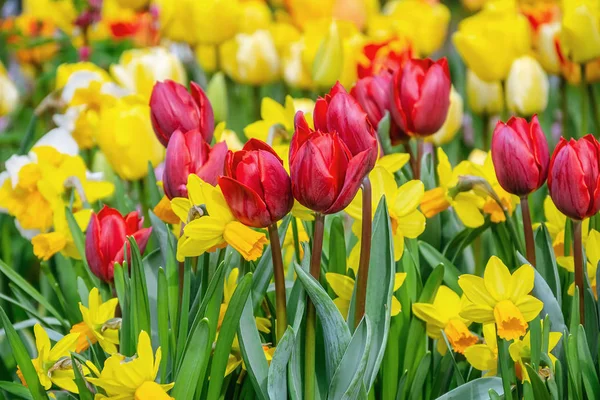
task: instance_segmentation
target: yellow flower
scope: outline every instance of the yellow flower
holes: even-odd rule
[[[460,313],[461,317],[480,323],[495,323],[500,337],[507,340],[517,339],[525,335],[527,328],[527,323],[537,317],[543,306],[542,302],[529,294],[534,287],[534,269],[529,265],[523,265],[511,275],[508,269],[498,257],[492,256],[486,266],[483,278],[474,275],[466,274],[461,275],[458,282],[468,300],[474,303],[464,307]]]
[[[45,261],[49,259],[55,254],[59,252],[68,257],[76,259],[82,259],[76,247],[66,219],[64,204],[60,202],[53,212],[53,232],[39,234],[32,238],[32,242],[34,254],[39,258]],[[74,218],[82,232],[86,231],[91,215],[92,209],[84,209],[73,213]]]
[[[487,371],[486,376],[494,376],[497,374],[498,356],[497,340],[495,326],[492,322],[491,324],[483,325],[482,329],[485,341],[485,344],[476,344],[467,348],[464,353],[465,357],[471,366],[481,371]]]
[[[136,400],[144,398],[144,394],[151,392],[153,397],[159,399],[170,399],[165,395],[175,384],[153,384],[156,378],[160,364],[161,356],[161,347],[157,349],[154,357],[150,338],[145,331],[140,331],[137,348],[137,357],[129,359],[120,354],[112,354],[105,362],[104,367],[98,378],[86,378],[89,382],[105,390],[106,396],[97,394],[95,399],[120,400]]]
[[[437,146],[441,146],[451,141],[462,126],[464,104],[461,95],[452,86],[450,96],[450,105],[446,119],[441,128],[434,134],[426,137],[426,141]]]
[[[72,0],[25,0],[23,3],[23,14],[41,20],[50,21],[66,33],[71,33],[74,27],[74,22],[77,16],[77,11]]]
[[[531,349],[530,332],[529,330],[522,340],[516,339],[509,347],[509,352],[512,359],[515,363],[517,376],[523,381],[528,381],[530,380],[524,363],[530,363],[531,355]],[[550,353],[556,346],[562,337],[562,333],[558,332],[550,332],[548,342],[548,355],[553,365],[553,367],[557,360],[555,356]]]
[[[149,160],[154,167],[161,162],[164,156],[164,148],[155,136],[150,119],[150,111],[146,101],[138,96],[127,96],[117,100],[114,106],[106,108],[101,112],[96,141],[100,149],[104,154],[114,170],[124,180],[136,180],[147,176]]]
[[[447,347],[443,339],[442,332],[443,331],[454,351],[464,354],[465,349],[477,343],[478,339],[468,328],[470,321],[460,316],[459,313],[465,302],[465,298],[461,299],[454,291],[445,286],[440,286],[432,304],[424,303],[416,303],[412,305],[412,310],[416,317],[426,322],[427,334],[433,339],[437,339],[437,349],[442,355],[446,353]]]
[[[158,9],[159,21],[159,25],[161,36],[176,42],[183,42],[191,44],[196,44],[198,40],[198,35],[190,32],[190,26],[197,26],[195,20],[195,13],[191,12],[192,8],[197,7],[200,2],[195,0],[180,0],[176,2],[169,0],[154,0],[153,3]],[[221,31],[215,32],[206,32],[207,37],[220,33]],[[223,24],[223,29],[229,31],[230,25]],[[198,29],[197,32],[204,32],[204,29]]]
[[[177,57],[164,48],[158,47],[153,48],[135,49],[128,50],[122,53],[118,64],[111,65],[110,70],[117,83],[135,93],[139,94],[147,101],[150,97],[154,84],[158,81],[169,79],[185,85],[187,78],[183,66]]]
[[[343,62],[343,44],[339,32],[337,23],[334,20],[330,25],[327,33],[319,47],[314,60],[312,71],[312,79],[318,87],[330,87],[338,80],[342,72]]]
[[[242,1],[240,5],[240,17],[239,21],[238,32],[243,33],[252,33],[260,29],[265,29],[271,24],[272,16],[271,11],[265,1],[255,0],[250,0],[248,1]]]
[[[557,20],[556,22],[544,23],[538,29],[536,48],[536,55],[538,60],[544,69],[550,74],[559,75],[561,70],[561,64],[556,47],[556,40],[561,30],[561,24]]]
[[[468,161],[463,161],[454,168],[452,168],[447,156],[440,146],[437,149],[438,162],[437,171],[439,179],[439,187],[426,191],[420,204],[422,213],[428,218],[434,216],[452,206],[457,215],[465,226],[473,228],[483,225],[484,219],[480,211],[483,207],[485,200],[472,191],[462,192],[452,196],[452,190],[458,183],[459,177],[465,175],[476,175],[477,169]]]
[[[530,116],[534,114],[543,112],[546,108],[548,102],[549,84],[548,78],[545,72],[536,59],[527,55],[516,59],[512,65],[506,83],[506,102],[509,110],[525,116]]]
[[[504,105],[504,100],[503,89],[500,81],[488,82],[484,81],[477,76],[470,68],[467,72],[466,90],[468,103],[470,108],[474,113],[479,114],[494,115],[502,112]]]
[[[587,258],[587,278],[588,276],[590,286],[595,297],[597,298],[597,286],[596,275],[598,264],[600,261],[600,233],[594,229],[592,229],[587,236],[584,241],[586,260]],[[559,265],[570,272],[574,272],[574,261],[573,256],[559,256],[556,260]],[[568,295],[574,295],[575,286],[572,282],[568,289]]]
[[[34,331],[36,342],[36,347],[38,354],[36,358],[31,360],[36,371],[41,384],[47,391],[51,388],[53,384],[63,389],[73,393],[78,393],[77,385],[74,380],[74,374],[70,353],[75,351],[77,341],[80,333],[72,333],[65,336],[52,347],[47,332],[43,329],[39,323],[34,326]],[[24,385],[26,384],[19,368],[17,373]],[[90,371],[85,367],[81,367],[85,376]]]
[[[190,174],[188,178],[187,186],[189,198],[175,198],[171,200],[172,209],[185,225],[183,233],[178,242],[177,255],[178,260],[183,261],[185,257],[194,257],[218,247],[222,247],[228,244],[238,251],[246,260],[253,261],[259,258],[262,254],[263,248],[267,241],[265,234],[251,229],[235,219],[228,206],[219,187],[214,187],[204,182],[196,175]]]
[[[87,86],[91,81],[110,82],[111,78],[107,72],[92,62],[79,62],[75,63],[62,63],[57,69],[56,73],[55,86],[58,91],[64,88],[69,84],[78,87]]]
[[[94,288],[89,292],[88,303],[89,308],[84,306],[80,301],[79,308],[82,315],[83,321],[74,325],[71,329],[71,333],[81,333],[77,345],[76,352],[80,352],[86,350],[90,344],[99,343],[103,350],[109,354],[113,354],[117,352],[117,346],[119,343],[119,334],[118,329],[120,328],[121,318],[115,318],[115,312],[118,302],[118,298],[113,298],[104,303],[97,288]]]
[[[469,68],[475,72],[477,76],[486,81],[497,81],[506,79],[514,59],[527,53],[530,49],[530,36],[529,25],[526,17],[518,13],[513,0],[504,2],[493,2],[486,4],[485,8],[475,15],[462,20],[459,25],[458,30],[452,37],[457,50]]]
[[[18,104],[19,96],[18,90],[8,75],[4,65],[0,61],[0,117],[1,117],[11,112],[15,109]]]
[[[600,57],[600,4],[595,0],[570,0],[562,2],[562,27],[560,37],[560,43],[563,53],[567,55],[569,59],[576,63],[583,63],[594,59]]]
[[[545,218],[546,218],[545,224],[553,241],[554,254],[559,258],[564,255],[564,236],[567,217],[558,210],[549,195],[547,196],[544,201],[543,205]],[[584,219],[582,225],[582,237],[583,243],[586,243],[587,237],[589,230],[589,219]]]
[[[191,9],[197,29],[197,41],[205,44],[218,45],[231,38],[235,35],[241,22],[241,12],[238,0],[195,0]],[[181,7],[177,3],[174,7]]]
[[[149,2],[149,0],[116,0],[119,6],[126,9],[137,9],[135,10],[141,9],[147,6]]]
[[[333,300],[338,309],[344,318],[347,319],[354,287],[355,283],[354,279],[347,276],[335,273],[326,273],[326,279],[331,288],[338,297]],[[406,278],[406,273],[396,273],[394,277],[394,283],[393,292],[397,291],[403,284]],[[401,305],[396,297],[392,295],[391,306],[391,316],[397,316],[401,311]]]

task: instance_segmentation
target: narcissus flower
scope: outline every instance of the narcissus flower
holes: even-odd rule
[[[46,261],[50,259],[53,255],[59,252],[69,257],[76,259],[82,259],[75,245],[74,240],[66,219],[65,208],[65,204],[59,202],[57,207],[53,211],[53,232],[41,233],[32,238],[32,242],[34,254],[39,258]],[[74,218],[82,232],[86,231],[92,213],[92,209],[84,209],[73,213]]]
[[[75,352],[80,352],[86,350],[90,344],[99,343],[103,350],[109,354],[113,354],[117,352],[117,346],[119,343],[119,330],[121,323],[121,318],[115,318],[115,311],[118,304],[118,298],[112,298],[104,303],[97,288],[93,288],[90,292],[88,298],[88,307],[85,307],[80,301],[79,306],[83,321],[74,325],[71,329],[70,333],[80,333]]]
[[[589,134],[578,140],[572,139],[568,141],[562,137],[555,149],[550,162],[548,180],[549,193],[556,207],[564,214],[573,219],[580,220],[593,216],[600,210],[600,145],[593,135]]]
[[[265,234],[254,230],[237,221],[229,208],[219,186],[215,187],[201,180],[198,176],[191,174],[188,178],[187,190],[188,198],[175,198],[170,201],[173,211],[185,225],[183,233],[178,242],[177,255],[178,260],[183,261],[185,257],[191,257],[198,256],[206,252],[229,244],[235,249],[247,260],[253,261],[259,258],[267,241]]]
[[[153,398],[161,400],[172,399],[166,394],[175,384],[159,384],[155,383],[161,359],[161,350],[159,346],[154,356],[150,338],[145,331],[141,331],[138,338],[136,358],[128,359],[120,354],[113,354],[106,360],[103,369],[97,378],[86,378],[90,383],[101,388],[106,392],[107,400],[114,399],[131,400]]]
[[[600,57],[600,6],[596,0],[571,0],[563,3],[562,9],[563,13],[560,40],[562,51],[567,55],[569,59],[576,63],[582,63]]]
[[[481,371],[487,371],[485,376],[494,376],[497,374],[498,358],[498,349],[497,344],[496,329],[494,323],[486,324],[482,327],[485,343],[473,345],[465,349],[464,353],[465,357],[471,366]]]
[[[531,381],[524,363],[531,364],[531,331],[528,331],[523,340],[516,339],[509,347],[509,353],[512,359],[515,363],[517,377],[524,381]],[[549,335],[546,354],[552,362],[552,369],[557,360],[557,358],[550,352],[557,346],[563,334],[559,332],[550,332]]]
[[[587,236],[582,239],[585,244],[585,252],[587,263],[587,277],[589,281],[589,284],[593,294],[597,299],[597,282],[596,278],[598,265],[600,261],[600,232],[592,228]],[[556,260],[559,265],[570,272],[574,272],[574,260],[573,256],[559,256]],[[572,282],[568,289],[568,295],[574,295],[575,284]]]
[[[498,257],[492,255],[486,266],[483,278],[474,275],[464,274],[460,276],[458,282],[468,300],[472,303],[464,307],[460,313],[461,317],[483,324],[495,323],[497,328],[498,336],[507,340],[517,339],[525,335],[528,326],[527,323],[537,317],[543,307],[543,303],[529,294],[534,287],[534,271],[531,265],[523,265],[511,275],[509,270]]]
[[[548,104],[549,84],[548,77],[538,61],[532,57],[527,55],[515,59],[511,67],[506,82],[506,103],[509,110],[524,116],[530,116],[534,114],[543,112]]]
[[[550,196],[548,196],[544,199],[543,208],[544,210],[545,224],[552,240],[553,249],[558,261],[558,258],[564,255],[564,244],[565,230],[567,217],[558,210],[554,204]],[[590,219],[588,218],[582,221],[582,240],[585,244],[589,230],[589,225]]]
[[[426,322],[426,327],[428,336],[437,340],[437,349],[442,355],[446,353],[447,347],[442,334],[443,331],[454,351],[464,354],[465,349],[477,343],[477,337],[467,329],[471,322],[458,314],[467,302],[446,286],[440,286],[432,304],[426,303],[415,303],[412,307],[412,311],[416,317]]]

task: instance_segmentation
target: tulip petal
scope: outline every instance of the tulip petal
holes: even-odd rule
[[[98,217],[96,214],[91,214],[90,221],[86,232],[85,255],[91,271],[97,276],[106,281],[110,279],[106,273],[106,262],[100,244],[100,225]]]
[[[426,135],[435,133],[441,128],[445,121],[447,116],[450,104],[450,93],[451,83],[447,71],[448,67],[446,62],[444,70],[443,64],[436,63],[429,68],[421,85],[419,98],[414,104],[411,117],[415,134]],[[443,58],[440,62],[445,61]]]
[[[348,162],[346,173],[343,185],[336,200],[325,213],[330,214],[343,210],[352,200],[358,191],[363,180],[369,171],[369,166],[368,161],[371,155],[369,150],[365,150],[354,157]]]
[[[196,172],[199,177],[206,182],[216,187],[217,181],[219,176],[223,175],[224,171],[225,158],[228,151],[227,144],[224,142],[220,142],[215,144],[211,150],[205,163]]]
[[[241,222],[246,225],[258,228],[264,228],[269,226],[272,222],[268,211],[266,205],[261,197],[253,190],[247,186],[231,178],[223,176],[219,178],[219,185],[233,215]]]

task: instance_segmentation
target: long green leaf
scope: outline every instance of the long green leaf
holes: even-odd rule
[[[252,309],[252,302],[249,298],[243,309],[238,328],[238,338],[242,354],[247,370],[249,377],[255,392],[259,399],[267,400],[269,398],[268,393],[268,381],[269,367],[264,352]]]
[[[581,368],[581,373],[586,393],[589,398],[596,399],[600,399],[600,383],[598,377],[590,351],[587,342],[585,330],[583,326],[579,324],[577,332],[577,358]]]
[[[458,284],[458,278],[461,274],[457,267],[445,257],[436,249],[432,246],[425,242],[419,241],[419,250],[421,255],[425,259],[432,269],[436,267],[440,264],[443,264],[445,268],[444,279],[444,283],[450,288],[458,294],[462,294],[462,290]]]
[[[278,344],[270,364],[268,372],[267,387],[268,394],[270,399],[283,399],[287,398],[287,370],[289,360],[290,360],[295,343],[295,336],[293,328],[289,326]]]
[[[134,321],[135,331],[136,335],[143,330],[151,337],[151,325],[150,308],[148,296],[148,292],[145,273],[144,273],[142,260],[140,252],[136,242],[132,236],[128,238],[131,255],[131,272],[132,270],[131,283],[132,307],[133,307],[137,318]]]
[[[84,265],[84,275],[82,277],[88,288],[90,290],[94,287],[100,287],[100,280],[92,274],[86,257],[85,248],[85,236],[77,223],[70,209],[66,207],[65,214],[69,229],[73,238],[74,243]]]
[[[501,378],[497,377],[492,377],[490,378],[479,378],[462,385],[438,398],[437,400],[461,400],[465,399],[476,400],[489,400],[489,391],[492,390],[501,395],[504,393]]]
[[[421,398],[423,393],[423,388],[431,364],[432,358],[432,354],[428,351],[425,355],[421,360],[419,364],[415,373],[413,381],[411,386],[409,400],[416,400]]]
[[[168,293],[166,277],[164,270],[165,269],[159,268],[158,272],[157,287],[157,304],[158,326],[158,333],[159,343],[161,347],[163,356],[160,363],[161,381],[165,382],[167,374],[167,369],[170,353],[169,323],[168,304]]]
[[[196,391],[196,387],[195,382],[197,382],[202,373],[206,368],[209,360],[210,354],[209,328],[207,319],[202,319],[190,335],[190,345],[183,356],[182,365],[175,379],[175,385],[171,394],[175,399],[192,400]]]
[[[547,283],[560,307],[562,303],[562,296],[556,260],[551,238],[546,226],[543,222],[535,233],[536,267],[537,270]]]
[[[8,393],[13,395],[18,396],[18,398],[29,400],[33,399],[30,392],[27,387],[24,386],[20,383],[11,382],[7,381],[0,381],[0,390],[6,391]]]
[[[80,400],[93,400],[92,394],[86,383],[81,371],[79,368],[79,363],[75,357],[71,356],[72,365],[75,379],[74,380],[77,386],[79,392],[78,395]]]

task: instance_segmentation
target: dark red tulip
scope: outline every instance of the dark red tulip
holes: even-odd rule
[[[412,136],[426,136],[436,133],[442,126],[446,119],[450,102],[451,83],[448,65],[446,57],[434,62],[430,59],[413,59],[407,62],[403,68],[395,72],[394,77],[391,104],[392,115],[401,130]]]
[[[293,203],[290,178],[283,166],[283,162],[269,145],[257,139],[250,139],[241,150],[234,153],[229,150],[225,163],[225,175],[219,178],[219,185],[232,213],[242,223],[249,226],[259,228],[265,228],[281,219],[291,210]]]
[[[324,98],[320,98],[316,101],[313,116],[315,130],[323,132],[337,132],[339,136],[344,142],[352,155],[356,155],[366,150],[370,151],[367,160],[370,170],[374,167],[378,153],[378,146],[376,133],[367,115],[360,105],[357,100],[347,93],[343,86],[339,82],[334,85],[330,91]]]
[[[159,141],[166,147],[172,134],[178,129],[184,132],[196,129],[201,133],[205,141],[211,143],[214,131],[214,119],[213,110],[208,98],[201,88],[195,83],[191,81],[191,95],[183,85],[170,80],[155,83],[150,99],[151,119],[154,130]]]
[[[92,214],[86,234],[86,246],[85,251],[87,260],[91,270],[96,276],[106,282],[112,282],[114,273],[114,263],[123,263],[125,258],[124,249],[128,237],[133,237],[142,255],[147,244],[152,228],[142,228],[143,218],[140,218],[137,211],[131,212],[124,217],[115,209],[105,206],[100,212]],[[126,258],[130,259],[130,249],[127,243],[128,254]]]
[[[600,145],[593,135],[589,134],[578,140],[561,138],[551,158],[548,177],[548,185],[551,198],[558,209],[567,216],[576,220],[581,220],[595,215],[600,209]]]
[[[301,110],[295,116],[295,131],[290,146],[290,172],[292,184],[292,193],[299,203],[312,210],[326,214],[335,213],[345,208],[353,200],[364,178],[370,172],[369,161],[372,156],[372,149],[366,149],[354,156],[337,132],[326,132],[310,129]]]
[[[533,116],[529,124],[524,118],[513,117],[506,123],[499,121],[494,130],[492,141],[492,158],[498,180],[501,186],[508,192],[520,196],[525,196],[536,190],[543,185],[547,177],[550,157],[546,138],[539,123],[537,116]]]
[[[189,174],[196,174],[204,181],[214,186],[217,185],[218,177],[223,174],[225,158],[227,154],[227,145],[223,142],[216,143],[212,149],[204,139],[202,133],[197,130],[193,130],[183,133],[177,129],[172,135],[166,150],[165,165],[163,176],[163,186],[166,196],[170,199],[177,197],[187,197],[187,183]]]

